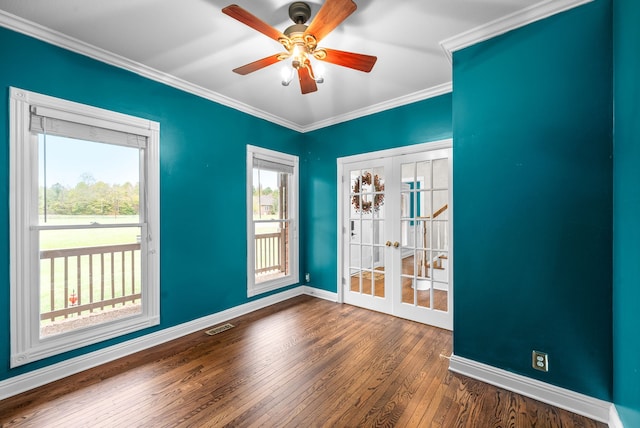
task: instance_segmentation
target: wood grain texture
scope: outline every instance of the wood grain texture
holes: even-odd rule
[[[307,34],[313,35],[318,43],[327,35],[332,31],[350,15],[357,9],[357,7],[353,0],[326,0],[323,4],[305,32]]]
[[[282,54],[277,54],[264,58],[245,65],[232,70],[234,72],[241,75],[246,75],[261,69],[279,62]]]
[[[232,4],[222,9],[222,12],[231,17],[239,21],[261,33],[277,41],[278,41],[282,38],[287,38],[281,32],[246,10],[236,4]]]
[[[0,427],[278,427],[564,427],[585,427],[602,428],[606,425],[448,371],[447,356],[451,354],[452,337],[450,332],[347,305],[302,296],[230,321],[236,327],[213,336],[199,332],[69,377],[0,402]]]
[[[342,51],[328,48],[322,48],[326,53],[326,57],[322,60],[327,62],[365,72],[370,72],[377,61],[377,57],[374,56]]]

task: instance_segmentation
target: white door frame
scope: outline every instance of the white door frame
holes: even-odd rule
[[[344,303],[344,273],[344,232],[343,218],[345,209],[344,204],[345,197],[344,192],[343,177],[345,165],[354,162],[366,161],[403,155],[419,153],[427,151],[452,148],[453,139],[446,139],[437,141],[360,154],[338,158],[337,161],[337,179],[336,181],[338,189],[337,194],[337,236],[338,236],[336,253],[337,257],[337,291],[339,303]],[[453,265],[451,262],[450,267],[450,293],[453,293]],[[450,247],[450,253],[453,254],[453,235],[451,235],[449,243]],[[451,168],[449,186],[453,189],[452,172]],[[450,209],[451,219],[453,219],[453,204],[450,200],[451,204]],[[449,309],[453,315],[453,309],[451,306]]]

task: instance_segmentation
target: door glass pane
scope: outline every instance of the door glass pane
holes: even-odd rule
[[[385,255],[386,247],[383,246],[373,247],[374,261],[374,268],[372,272],[371,271],[372,282],[374,289],[373,294],[377,297],[385,298]]]
[[[415,247],[419,249],[429,248],[430,239],[429,232],[430,222],[427,220],[419,220],[415,222],[416,226],[416,243]]]
[[[448,190],[438,190],[433,192],[434,218],[441,220],[448,219]]]
[[[359,269],[357,269],[352,268],[348,271],[350,271],[349,279],[350,283],[350,290],[353,292],[361,292],[361,287],[362,271]]]
[[[415,207],[414,192],[401,192],[401,218],[412,218],[414,215]]]
[[[431,165],[432,165],[431,161],[424,161],[422,162],[418,162],[416,166],[417,171],[416,174],[416,180],[417,184],[416,189],[431,189],[431,175],[432,177],[431,169]]]
[[[431,223],[432,229],[432,233],[431,240],[432,248],[438,251],[445,252],[449,249],[448,234],[448,221],[442,221],[436,220]]]
[[[434,183],[433,188],[436,189],[447,189],[448,187],[449,168],[448,167],[449,164],[448,159],[438,159],[433,161],[433,179]]]
[[[361,250],[360,252],[361,247],[358,245],[351,245],[350,248],[350,266],[357,269],[361,268]]]
[[[416,253],[416,275],[421,278],[429,278],[431,275],[431,252],[427,250],[418,250]]]
[[[433,282],[433,309],[446,312],[448,309],[448,282],[439,282],[435,280]]]
[[[363,245],[361,249],[362,253],[362,268],[370,270],[372,270],[374,266],[373,265],[373,250],[371,246],[367,246]]]
[[[401,279],[401,303],[406,304],[415,305],[416,298],[415,291],[413,286],[414,280],[412,276],[407,276],[403,275],[399,278]]]
[[[365,244],[369,244],[373,243],[373,221],[368,219],[363,219],[361,222],[362,226],[361,231],[361,242]]]
[[[384,232],[384,221],[379,220],[375,220],[373,223],[373,244],[382,246],[386,242],[386,238]]]
[[[414,183],[415,181],[415,163],[411,162],[413,163],[406,163],[402,164],[401,169],[402,179],[401,177],[402,183]]]
[[[422,218],[429,218],[433,215],[432,204],[432,191],[419,191],[416,196],[418,209],[417,207],[417,217]]]
[[[416,221],[412,220],[402,220],[401,223],[401,245],[404,250],[410,249],[415,247],[416,233]]]

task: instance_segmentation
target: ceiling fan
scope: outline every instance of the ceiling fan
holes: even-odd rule
[[[281,32],[239,6],[234,4],[225,7],[222,12],[273,39],[277,41],[285,48],[286,52],[275,54],[234,69],[237,74],[245,75],[276,63],[291,58],[292,72],[297,71],[302,93],[305,94],[317,91],[317,83],[322,83],[323,79],[315,77],[311,64],[310,58],[365,72],[370,72],[378,57],[318,47],[320,41],[356,10],[357,6],[352,0],[326,0],[314,18],[309,25],[305,25],[311,14],[311,8],[306,2],[293,2],[289,8],[289,15],[294,24]],[[282,82],[285,86],[289,84],[291,78]]]

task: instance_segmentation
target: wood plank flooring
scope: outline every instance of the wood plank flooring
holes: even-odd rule
[[[213,336],[200,332],[69,377],[0,402],[0,427],[359,427],[607,427],[602,424],[513,393],[449,372],[447,356],[451,354],[452,336],[449,332],[347,305],[341,305],[306,296],[301,296],[230,321],[236,327]]]

